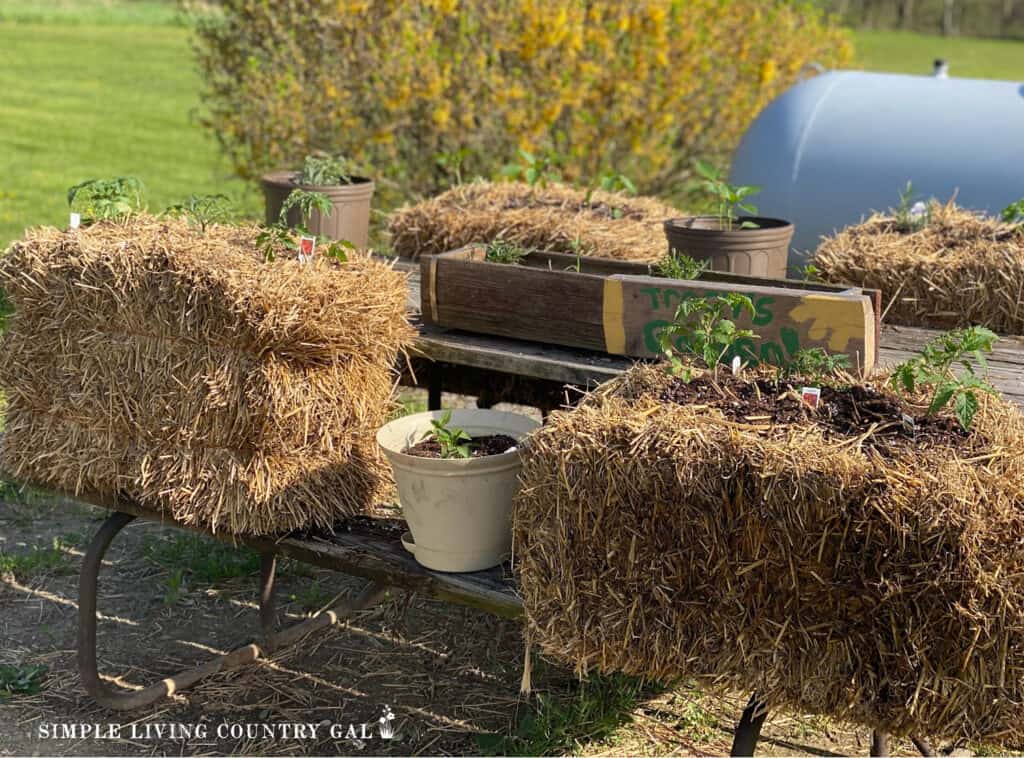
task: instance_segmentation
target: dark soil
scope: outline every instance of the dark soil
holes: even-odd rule
[[[501,454],[518,444],[515,439],[507,435],[499,434],[475,437],[469,444],[470,453],[472,458],[477,458]],[[408,448],[403,452],[413,456],[429,458],[441,458],[441,447],[437,440],[431,438],[422,441]]]
[[[588,204],[581,202],[577,203],[548,200],[528,196],[512,199],[505,203],[502,210],[510,210],[528,207],[544,207],[557,208],[575,213],[588,212],[596,217],[608,220],[626,219],[639,220],[644,220],[644,213],[627,205],[613,206],[604,203],[596,202]]]
[[[806,384],[763,377],[745,381],[728,374],[719,376],[717,383],[709,377],[699,377],[687,383],[677,378],[658,395],[659,400],[681,404],[704,404],[719,409],[729,420],[756,425],[797,425],[813,423],[830,435],[847,438],[863,436],[874,428],[863,444],[874,448],[914,445],[967,447],[971,438],[953,417],[923,415],[902,404],[896,396],[868,386],[822,386],[820,400],[815,410],[801,399],[800,392]],[[914,419],[914,431],[904,428],[902,418],[905,413]]]

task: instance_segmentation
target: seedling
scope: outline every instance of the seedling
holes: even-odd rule
[[[634,197],[637,193],[637,187],[632,180],[624,174],[612,171],[607,171],[598,178],[597,186],[588,188],[584,201],[585,206],[590,206],[593,193],[598,189],[610,193],[623,192]],[[611,209],[614,218],[622,218],[622,209],[616,207]]]
[[[324,216],[329,216],[333,209],[330,199],[324,193],[307,191],[297,188],[292,190],[283,203],[279,215],[279,221],[286,224],[288,213],[294,208],[298,208],[300,215],[300,225],[304,227],[309,223],[313,210],[317,210]]]
[[[81,214],[83,221],[89,223],[99,220],[109,219],[115,220],[124,218],[141,209],[143,186],[139,179],[130,176],[111,179],[90,179],[70,187],[67,191],[67,200],[69,209],[76,210]]]
[[[1022,198],[1004,208],[1000,215],[1002,221],[1006,223],[1018,226],[1024,225],[1024,198]]]
[[[465,431],[459,428],[448,428],[451,421],[451,410],[446,410],[440,419],[431,419],[432,431],[428,432],[428,437],[436,440],[440,447],[440,458],[471,458],[470,445],[472,438]]]
[[[677,279],[688,280],[697,279],[708,267],[708,261],[699,262],[688,256],[673,249],[668,255],[657,264],[657,271],[659,276],[670,279]]]
[[[228,197],[222,194],[197,195],[192,193],[183,202],[170,206],[164,213],[185,217],[191,224],[198,225],[204,235],[207,228],[210,224],[226,220],[230,213],[230,201]]]
[[[539,157],[528,151],[522,149],[518,151],[522,163],[509,163],[501,171],[502,176],[512,179],[522,179],[532,187],[547,187],[549,183],[561,181],[561,176],[557,168],[561,163],[561,158],[553,151],[547,151]]]
[[[716,199],[718,210],[717,214],[723,229],[731,231],[739,220],[738,211],[742,211],[749,215],[756,215],[758,211],[756,206],[746,202],[746,198],[759,193],[761,188],[757,186],[739,186],[729,184],[722,176],[718,169],[702,161],[696,161],[696,171],[704,179],[703,188]],[[739,228],[758,228],[756,223],[746,220],[739,224]]]
[[[994,344],[998,339],[997,335],[984,327],[974,326],[964,329],[957,329],[938,336],[926,345],[919,356],[912,358],[896,367],[890,381],[895,388],[913,392],[919,387],[932,387],[933,393],[927,415],[934,415],[952,401],[953,413],[965,431],[969,430],[979,406],[976,390],[996,394],[996,389],[976,374],[970,356],[984,371],[988,366],[984,355],[991,352]],[[964,369],[958,376],[952,369],[957,363]]]
[[[447,152],[440,152],[435,155],[435,161],[438,167],[454,177],[454,184],[463,184],[462,168],[467,158],[474,152],[468,148],[460,148],[459,150]]]
[[[729,352],[738,352],[738,343],[742,340],[758,339],[751,330],[737,329],[735,322],[724,316],[722,311],[727,309],[735,316],[745,310],[752,316],[756,313],[751,297],[737,293],[685,299],[677,308],[673,322],[664,328],[658,336],[660,350],[667,361],[669,373],[689,381],[690,373],[677,354],[680,348],[697,356],[713,371],[717,381],[720,362]]]
[[[800,280],[806,283],[815,282],[821,282],[822,271],[811,262],[805,265],[790,267],[790,270],[796,273],[800,278]]]
[[[306,156],[299,172],[295,175],[294,180],[299,184],[319,187],[334,186],[352,184],[361,172],[357,164],[350,159],[342,155],[330,155],[318,154]]]
[[[787,377],[797,375],[814,380],[820,384],[832,377],[839,371],[850,369],[850,359],[846,354],[830,355],[825,349],[818,347],[798,350],[782,368],[782,374]]]
[[[529,254],[528,250],[517,243],[505,240],[499,237],[488,244],[486,248],[485,259],[488,262],[513,265],[520,263],[523,258]]]
[[[911,233],[919,231],[927,227],[931,218],[931,204],[919,201],[915,202],[912,182],[908,181],[905,187],[899,194],[899,204],[893,211],[896,232],[905,233]]]
[[[567,270],[571,270],[580,273],[581,269],[582,258],[587,245],[577,236],[571,244],[571,250],[575,256],[575,260],[572,266],[567,267]]]
[[[278,254],[283,254],[295,249],[298,243],[298,237],[293,230],[281,223],[277,223],[263,228],[256,236],[255,241],[257,248],[263,256],[265,262],[269,263],[275,261]]]

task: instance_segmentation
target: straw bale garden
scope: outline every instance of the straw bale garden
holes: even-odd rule
[[[905,188],[894,203],[827,237],[798,270],[790,265],[794,220],[759,213],[765,190],[729,182],[728,161],[753,117],[817,63],[838,69],[854,60],[849,34],[813,3],[432,0],[424,3],[226,0],[169,14],[163,2],[112,5],[127,35],[141,14],[187,32],[199,76],[191,124],[216,142],[225,175],[181,194],[170,172],[125,162],[61,177],[58,210],[20,218],[0,261],[0,754],[22,754],[904,754],[1018,753],[1024,745],[1024,345],[1024,199],[992,215]]]

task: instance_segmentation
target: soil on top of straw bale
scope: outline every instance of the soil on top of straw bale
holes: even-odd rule
[[[416,260],[419,256],[446,252],[474,242],[486,243],[500,237],[528,248],[570,253],[622,260],[654,261],[664,256],[667,246],[662,225],[666,219],[683,215],[680,211],[650,197],[634,197],[623,194],[594,191],[588,201],[587,191],[563,185],[532,187],[526,183],[477,181],[454,187],[438,196],[396,211],[389,222],[392,250],[399,256]]]
[[[183,221],[139,215],[123,222],[102,222],[77,230],[33,229],[0,260],[0,281],[16,309],[1,343],[0,383],[9,399],[0,466],[19,479],[74,492],[123,493],[182,522],[235,533],[272,533],[307,527],[331,527],[339,518],[372,511],[392,490],[388,467],[373,442],[373,433],[391,414],[396,362],[414,334],[405,317],[406,275],[366,255],[354,254],[346,264],[320,258],[306,265],[282,255],[268,264],[255,244],[258,227],[215,225],[203,232]]]
[[[864,287],[880,289],[890,301],[885,319],[890,323],[948,329],[979,324],[1006,334],[1024,334],[1024,227],[1010,227],[999,220],[949,204],[932,203],[930,223],[917,232],[900,232],[893,216],[876,214],[860,225],[850,226],[822,242],[813,260],[826,281],[848,282]]]
[[[695,675],[713,687],[757,690],[771,707],[826,715],[890,732],[1021,744],[1024,695],[1024,419],[1011,403],[985,394],[970,432],[959,431],[946,413],[926,419],[927,397],[903,401],[876,380],[844,394],[824,387],[817,412],[801,405],[798,377],[777,387],[767,373],[696,379],[687,386],[653,366],[638,366],[589,395],[576,410],[555,412],[528,445],[514,519],[514,557],[528,621],[527,634],[546,654],[586,671],[619,671],[666,681]],[[915,437],[901,429],[904,411],[918,419]]]

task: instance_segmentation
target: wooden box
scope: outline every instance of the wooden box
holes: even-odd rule
[[[738,327],[752,329],[759,338],[747,346],[760,360],[779,365],[798,350],[820,346],[832,354],[847,354],[853,367],[869,372],[877,362],[880,294],[875,290],[789,280],[774,280],[708,271],[695,280],[673,280],[652,276],[651,265],[534,251],[516,265],[486,262],[484,245],[474,245],[421,259],[421,303],[424,322],[450,328],[637,357],[650,357],[658,354],[657,332],[671,321],[682,298],[732,292],[749,295],[757,310],[752,319],[745,311],[735,319]]]

